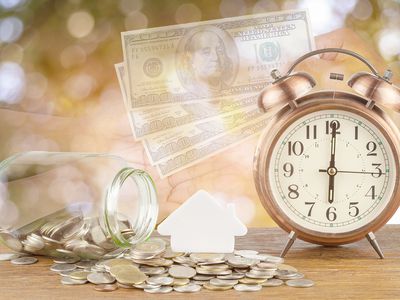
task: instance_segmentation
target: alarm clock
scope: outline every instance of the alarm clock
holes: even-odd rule
[[[374,233],[389,220],[396,211],[400,203],[399,171],[400,149],[400,133],[393,120],[381,109],[385,107],[400,112],[400,89],[391,83],[391,73],[388,69],[382,77],[366,59],[354,52],[338,48],[328,48],[310,52],[297,59],[289,69],[286,75],[281,76],[277,70],[273,70],[270,75],[276,80],[261,92],[258,99],[259,108],[267,113],[272,107],[280,105],[281,109],[272,117],[260,137],[254,158],[254,180],[259,197],[267,212],[280,227],[289,233],[289,238],[280,256],[284,257],[297,237],[308,242],[323,245],[339,245],[354,242],[366,237],[380,257],[384,257]],[[367,65],[372,73],[364,72],[357,73],[350,77],[347,83],[355,93],[337,90],[312,91],[316,83],[310,74],[303,72],[294,72],[294,68],[306,58],[326,52],[334,52],[352,56]],[[344,74],[330,73],[330,80],[344,80]]]

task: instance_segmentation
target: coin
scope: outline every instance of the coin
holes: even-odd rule
[[[54,263],[59,264],[74,264],[80,261],[80,258],[78,257],[59,257],[61,258],[57,258],[53,259]]]
[[[193,277],[194,280],[207,281],[212,279],[216,277],[208,275],[207,275],[197,275]]]
[[[147,283],[155,285],[172,285],[174,281],[174,278],[170,277],[156,276],[152,277],[151,277],[146,280],[147,282]]]
[[[281,270],[287,270],[291,271],[298,272],[298,270],[292,266],[285,264],[281,264],[277,265],[278,269]]]
[[[171,276],[175,278],[191,278],[195,276],[196,274],[196,270],[190,267],[180,266],[172,266],[168,271]]]
[[[229,259],[228,260],[228,264],[236,268],[244,268],[249,267],[256,264],[260,262],[260,261],[243,257],[233,257]]]
[[[156,267],[144,266],[146,267],[141,267],[140,270],[141,271],[147,275],[158,275],[162,274],[166,272],[166,269],[163,267]]]
[[[311,287],[315,284],[314,283],[312,280],[306,279],[291,279],[286,281],[285,284],[292,287],[297,287],[304,288]]]
[[[132,285],[127,285],[117,282],[117,286],[120,288],[127,289],[133,289],[136,288]]]
[[[236,255],[242,256],[249,255],[256,255],[260,252],[253,250],[235,250],[234,253]]]
[[[149,289],[154,288],[152,289],[159,288],[161,287],[161,285],[157,285],[145,283],[143,283],[139,284],[133,285],[134,288],[141,289]]]
[[[233,273],[229,275],[220,275],[216,277],[219,279],[232,280],[236,279],[237,280],[245,277],[245,274],[237,273]]]
[[[198,292],[200,291],[202,287],[200,285],[194,284],[188,284],[186,285],[180,286],[176,286],[173,288],[175,292],[188,293]]]
[[[34,257],[27,256],[25,257],[21,257],[12,259],[11,262],[12,264],[17,265],[29,265],[34,264],[38,262],[38,259]]]
[[[268,279],[268,280],[260,284],[264,287],[272,287],[281,286],[284,282],[282,280],[273,278],[272,279]]]
[[[224,254],[214,253],[192,253],[191,255],[190,253],[190,258],[195,262],[199,263],[203,262],[222,261],[224,260],[225,256]]]
[[[68,271],[72,271],[76,269],[77,268],[75,264],[53,264],[50,268],[51,271],[57,272]]]
[[[176,286],[180,286],[188,284],[191,281],[187,278],[174,278],[173,285]]]
[[[254,292],[259,291],[263,288],[262,287],[261,285],[250,285],[242,284],[238,284],[234,286],[234,289],[241,292]]]
[[[245,284],[260,284],[266,281],[268,279],[258,279],[250,278],[244,277],[246,278],[239,279],[239,282]]]
[[[170,293],[173,289],[172,287],[168,286],[160,286],[162,287],[152,289],[154,288],[148,289],[149,288],[144,289],[145,292],[150,293]]]
[[[17,253],[0,253],[0,261],[9,261],[13,259],[19,258],[21,255]]]
[[[222,291],[232,289],[233,286],[217,286],[213,285],[208,282],[203,285],[203,287],[209,290],[218,291]]]
[[[87,280],[90,282],[97,285],[102,284],[111,284],[115,282],[115,278],[109,274],[107,273],[94,272],[89,274],[88,273]]]
[[[127,265],[125,266],[118,266],[120,268],[114,273],[111,274],[116,277],[117,281],[124,284],[140,284],[146,281],[148,277],[136,267]],[[113,270],[116,266],[115,266],[110,270]]]
[[[163,255],[164,258],[170,259],[180,256],[181,256],[185,254],[181,252],[177,252],[171,251],[173,250],[169,247],[167,247]]]
[[[91,272],[83,271],[74,271],[70,273],[69,276],[71,279],[80,280],[87,280],[88,273],[89,275],[90,273]]]
[[[61,283],[64,285],[81,285],[87,283],[87,280],[79,280],[73,279],[69,277],[62,277],[61,279]]]
[[[109,292],[114,291],[119,288],[118,287],[118,286],[114,284],[99,284],[94,287],[94,288],[96,291],[105,292]]]
[[[214,278],[210,280],[210,284],[217,286],[232,286],[236,284],[238,284],[238,280],[224,280],[216,278]]]
[[[90,268],[95,265],[95,262],[91,260],[90,261],[84,260],[83,260],[76,263],[76,267],[78,268],[87,269],[85,268]]]
[[[301,273],[295,272],[296,271],[284,270],[277,270],[276,273],[275,277],[279,279],[287,280],[290,279],[299,279],[304,277],[305,276]]]

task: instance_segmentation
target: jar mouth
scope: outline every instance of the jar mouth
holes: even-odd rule
[[[114,242],[118,247],[127,248],[140,242],[148,238],[155,228],[158,215],[158,204],[155,185],[151,177],[145,171],[127,167],[120,170],[116,175],[107,190],[104,201],[105,201],[103,214],[105,226],[108,233]],[[118,206],[120,199],[120,192],[127,179],[132,179],[136,186],[138,193],[138,205],[136,218],[127,220],[130,225],[131,233],[128,238],[123,232],[123,228],[121,228],[121,223],[118,218],[119,213]],[[134,202],[136,199],[132,199]]]

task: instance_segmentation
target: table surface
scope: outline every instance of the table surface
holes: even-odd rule
[[[294,288],[286,286],[274,287],[266,287],[258,292],[248,293],[238,292],[234,290],[224,291],[210,291],[203,289],[199,293],[189,294],[182,294],[174,292],[167,294],[149,294],[140,290],[130,289],[119,289],[113,292],[104,293],[95,291],[92,284],[77,286],[63,286],[60,282],[60,276],[48,270],[53,261],[46,258],[39,258],[39,263],[26,266],[16,266],[7,261],[0,262],[0,299],[98,299],[102,298],[111,299],[120,299],[124,297],[143,299],[205,299],[400,299],[400,225],[387,225],[375,234],[386,258],[381,261],[370,245],[365,239],[353,244],[337,247],[326,247],[314,245],[298,240],[294,244],[285,259],[285,263],[294,266],[308,278],[315,281],[315,286],[310,288]],[[286,241],[288,235],[279,228],[254,228],[244,237],[236,238],[236,249],[251,249],[278,256]],[[9,252],[4,247],[0,247],[0,252]]]

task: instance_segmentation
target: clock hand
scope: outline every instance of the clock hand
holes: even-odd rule
[[[331,130],[332,128],[331,145],[331,156],[329,166],[327,172],[329,176],[328,195],[328,201],[329,203],[333,203],[334,197],[334,182],[335,176],[337,172],[335,165],[336,142],[336,137],[337,123],[333,120],[330,124]]]
[[[378,175],[381,173],[371,172],[355,171],[345,171],[337,170],[336,173],[341,173],[358,174],[365,174],[374,175]],[[323,169],[319,169],[319,172],[321,172],[325,173],[329,170]]]

